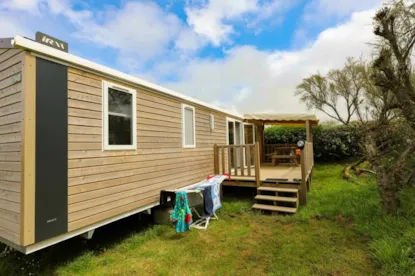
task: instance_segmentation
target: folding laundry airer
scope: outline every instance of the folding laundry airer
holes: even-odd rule
[[[230,177],[226,175],[211,175],[201,182],[180,189],[163,191],[164,192],[172,192],[183,191],[187,193],[188,203],[191,209],[196,215],[199,218],[193,222],[190,226],[192,228],[206,230],[208,227],[211,219],[218,220],[218,218],[215,212],[221,208],[220,195],[220,188],[221,184],[224,180]],[[203,216],[197,211],[196,207],[201,205],[204,204],[204,209],[205,214]],[[206,189],[211,192],[207,195],[211,198],[207,199],[203,195]],[[210,205],[207,215],[206,204]]]

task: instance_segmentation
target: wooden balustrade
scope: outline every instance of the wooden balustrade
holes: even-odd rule
[[[259,145],[258,143],[254,144],[232,145],[214,145],[214,168],[216,174],[222,174],[226,173],[231,176],[242,176],[255,179],[258,187],[260,186],[260,153]]]

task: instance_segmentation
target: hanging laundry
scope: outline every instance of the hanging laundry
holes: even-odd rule
[[[213,207],[214,209],[214,206],[212,198],[212,186],[204,186],[203,190],[204,206],[204,216],[207,217],[211,217],[214,212]]]
[[[216,175],[214,176],[208,176],[208,178],[207,183],[201,184],[199,187],[204,189],[204,214],[205,216],[209,216],[213,214],[215,212],[222,207],[220,199],[220,192],[221,184],[226,177],[227,176],[221,175]]]
[[[192,214],[189,207],[188,202],[187,196],[186,192],[182,191],[178,191],[177,193],[176,191],[176,197],[175,204],[173,212],[171,216],[172,221],[175,223],[176,227],[176,232],[184,232],[188,231],[192,222]]]

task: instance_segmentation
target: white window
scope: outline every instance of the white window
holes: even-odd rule
[[[135,90],[104,81],[103,84],[103,150],[135,150],[137,146],[136,139],[136,92]]]
[[[195,109],[194,107],[183,104],[182,105],[182,122],[183,134],[182,132],[183,146],[185,148],[195,148],[196,146],[195,124]]]
[[[214,130],[215,123],[214,120],[214,115],[212,114],[210,114],[210,129],[213,130]]]

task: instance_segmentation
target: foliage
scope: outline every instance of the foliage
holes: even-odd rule
[[[361,137],[354,124],[350,124],[349,126],[340,125],[334,126],[318,126],[312,128],[313,134],[313,141],[315,160],[320,161],[325,161],[342,160],[354,157],[361,156],[359,144]],[[264,136],[266,144],[295,144],[299,140],[305,140],[305,127],[295,127],[273,126],[272,127],[266,128]]]
[[[378,185],[383,207],[387,212],[397,213],[399,205],[398,192],[406,185],[415,173],[415,168],[411,164],[411,157],[415,151],[414,133],[415,129],[415,87],[411,57],[415,41],[415,2],[411,1],[398,0],[388,3],[375,14],[374,21],[374,33],[379,39],[379,44],[374,48],[377,56],[373,62],[369,62],[348,58],[342,69],[332,69],[324,76],[318,73],[306,78],[298,85],[295,94],[300,97],[300,101],[305,103],[309,109],[316,109],[325,113],[330,117],[343,124],[348,126],[354,114],[359,123],[357,131],[362,134],[360,148],[365,160],[369,160],[376,172]],[[393,130],[395,124],[406,124],[413,129],[412,133],[404,138],[405,143],[395,143],[397,135]],[[348,174],[347,168],[344,175]]]
[[[392,5],[386,6],[379,10],[374,18],[374,33],[379,39],[379,44],[377,48],[377,55],[373,66],[376,70],[372,77],[376,85],[381,88],[390,90],[396,97],[399,104],[399,108],[410,126],[415,130],[415,84],[413,80],[413,66],[411,61],[411,57],[415,43],[415,2],[401,0],[394,1]]]
[[[363,97],[365,81],[362,75],[365,69],[365,65],[363,61],[354,59],[349,57],[342,69],[332,69],[324,76],[319,73],[311,75],[310,77],[303,79],[302,83],[298,85],[295,94],[300,97],[300,101],[306,104],[309,109],[316,109],[321,111],[331,118],[347,126],[351,121],[353,116],[357,113]]]

